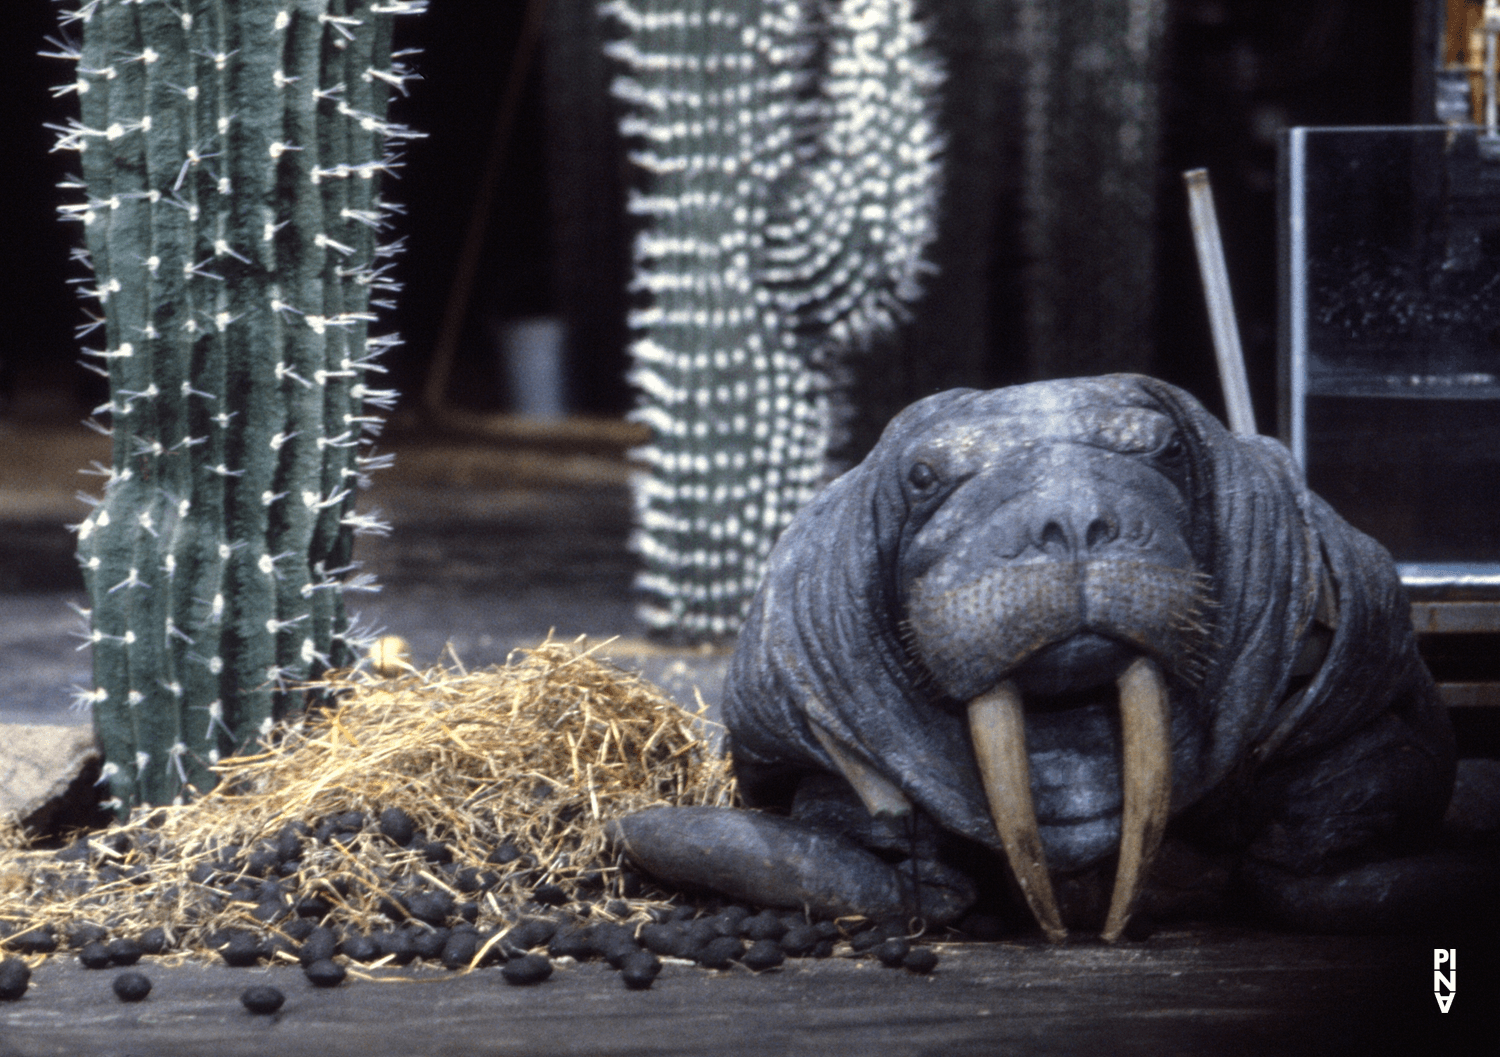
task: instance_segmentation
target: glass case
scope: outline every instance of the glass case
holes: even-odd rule
[[[1289,129],[1282,148],[1281,433],[1306,473],[1309,484],[1344,516],[1392,550],[1407,583],[1500,588],[1500,139],[1472,125]]]

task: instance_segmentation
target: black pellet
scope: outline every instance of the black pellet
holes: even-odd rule
[[[479,938],[476,933],[468,931],[455,931],[448,938],[443,947],[440,958],[445,968],[458,969],[467,967],[472,961],[479,947]]]
[[[274,845],[279,861],[283,863],[300,857],[306,826],[288,822],[278,833]]]
[[[358,840],[360,835],[358,831],[340,831],[333,834],[331,838],[331,843],[345,847],[352,845]]]
[[[539,905],[554,906],[561,906],[570,901],[566,891],[556,884],[543,884],[536,887],[531,894],[531,899]]]
[[[405,846],[411,843],[416,833],[416,824],[413,818],[401,808],[392,806],[383,810],[379,817],[379,828],[381,833],[398,845]]]
[[[390,956],[394,964],[401,965],[409,964],[414,958],[415,954],[410,937],[406,932],[397,930],[383,930],[370,936],[377,946],[380,957]]]
[[[896,968],[901,967],[903,961],[911,951],[910,943],[903,937],[893,937],[885,940],[874,948],[874,953],[883,965],[889,968]]]
[[[702,919],[688,923],[685,930],[682,957],[692,957],[694,952],[721,936],[715,923],[710,919]]]
[[[413,927],[408,931],[415,957],[425,960],[437,960],[441,958],[445,946],[451,934],[448,928],[427,928]]]
[[[313,962],[331,959],[339,948],[338,941],[332,930],[325,927],[318,927],[308,934],[302,944],[299,954],[299,959],[304,966],[312,964]]]
[[[520,954],[548,943],[556,933],[559,922],[545,918],[528,918],[520,922],[506,933],[501,942],[507,954],[513,953]]]
[[[620,969],[629,957],[641,951],[639,944],[633,938],[616,936],[613,939],[602,953],[606,961],[615,969]]]
[[[352,810],[336,816],[335,823],[337,829],[344,832],[358,832],[364,829],[366,822],[365,815],[360,810]]]
[[[422,849],[423,858],[429,863],[441,865],[453,863],[453,852],[450,846],[444,842],[438,841],[433,841],[425,844]]]
[[[279,901],[263,901],[258,902],[251,912],[251,916],[256,920],[265,924],[272,924],[287,916],[290,912],[288,907]]]
[[[105,942],[108,933],[104,927],[93,923],[83,923],[73,926],[69,931],[67,937],[67,944],[72,949],[81,949],[89,944]]]
[[[293,859],[282,862],[279,866],[277,872],[278,876],[285,878],[293,877],[300,873],[302,867],[302,863],[300,859]]]
[[[627,988],[634,990],[648,989],[661,970],[661,962],[651,951],[639,950],[624,959],[620,967],[622,981]]]
[[[56,935],[51,925],[44,925],[12,937],[6,940],[6,945],[17,953],[25,955],[49,953],[55,952],[59,944]]]
[[[322,895],[311,894],[299,897],[294,905],[295,913],[301,917],[322,919],[332,910],[332,903]]]
[[[814,946],[808,956],[815,959],[824,959],[832,956],[835,948],[835,941],[832,939],[820,939]]]
[[[815,921],[811,926],[815,935],[820,939],[837,940],[841,935],[836,923],[830,920]]]
[[[742,918],[726,913],[719,913],[705,920],[722,936],[738,936]]]
[[[504,842],[496,847],[486,858],[487,863],[504,865],[515,861],[521,857],[521,852],[515,844],[510,842]]]
[[[380,956],[380,952],[377,944],[372,937],[361,934],[354,934],[344,938],[340,945],[340,949],[350,960],[366,963],[376,961]]]
[[[770,939],[760,939],[751,944],[740,961],[747,967],[758,972],[781,966],[785,960],[785,955],[778,943]]]
[[[443,925],[454,910],[454,899],[449,893],[439,890],[433,891],[421,891],[411,894],[405,901],[406,909],[410,916],[431,925]]]
[[[335,987],[346,978],[347,970],[340,964],[328,959],[321,959],[304,966],[304,974],[310,983],[318,987]]]
[[[144,952],[142,946],[137,942],[127,938],[118,938],[106,944],[105,949],[114,964],[123,967],[132,965],[138,962]]]
[[[112,989],[119,999],[124,1002],[138,1002],[144,1000],[150,993],[152,986],[150,981],[142,972],[132,970],[118,974],[112,982]]]
[[[696,917],[697,912],[695,908],[689,905],[681,905],[672,908],[668,916],[668,921],[681,922],[686,922]]]
[[[852,949],[857,953],[861,953],[872,950],[884,942],[887,938],[883,931],[875,928],[870,928],[858,933],[851,938],[850,943]]]
[[[544,955],[530,954],[523,957],[509,961],[499,970],[507,983],[514,985],[530,985],[539,983],[547,979],[552,973],[552,964]]]
[[[318,927],[317,922],[309,918],[296,917],[283,924],[281,931],[290,939],[299,943],[303,942]]]
[[[159,955],[166,952],[169,948],[169,942],[165,929],[161,927],[154,927],[142,933],[138,941],[144,954]]]
[[[457,871],[453,876],[454,886],[462,893],[471,894],[482,890],[485,886],[481,872],[475,867],[467,867]]]
[[[258,985],[245,989],[240,998],[241,1002],[250,1012],[258,1014],[268,1014],[276,1012],[281,1007],[285,1000],[285,996],[277,989],[268,985]]]
[[[0,1000],[7,1001],[17,1000],[23,996],[29,985],[31,970],[25,962],[17,958],[2,958],[0,962]]]
[[[72,842],[66,847],[56,853],[56,859],[61,862],[83,862],[88,860],[90,856],[90,850],[87,840],[81,838]]]
[[[655,954],[670,957],[682,957],[686,948],[687,937],[686,932],[680,925],[668,923],[653,923],[642,926],[639,933],[639,941],[647,949]]]
[[[912,950],[903,961],[903,966],[909,971],[920,975],[924,975],[933,971],[937,966],[939,959],[937,954],[930,947],[919,947]]]
[[[695,960],[702,966],[709,969],[726,969],[732,961],[742,958],[746,951],[743,942],[736,937],[728,936],[720,936],[699,949],[694,955]]]
[[[733,934],[738,934],[743,922],[753,916],[748,908],[738,905],[732,905],[723,909],[717,917],[734,922],[733,932],[726,932],[726,935]]]
[[[798,924],[788,928],[779,942],[786,954],[791,957],[803,957],[809,955],[818,943],[820,938],[810,925]]]
[[[196,884],[208,884],[212,882],[217,872],[212,865],[207,863],[199,863],[190,870],[188,876],[191,881]]]
[[[254,934],[245,930],[232,930],[215,946],[225,962],[231,966],[242,967],[254,965],[260,960],[262,953],[260,942]]]
[[[86,969],[102,969],[108,967],[111,961],[109,953],[105,944],[97,941],[85,945],[78,954],[78,960]]]
[[[262,846],[251,852],[246,861],[245,872],[251,876],[258,877],[274,872],[283,858],[275,846]]]
[[[478,903],[469,901],[456,904],[454,911],[454,915],[471,924],[476,921],[480,910]]]
[[[570,957],[582,961],[597,955],[590,938],[586,931],[575,926],[567,926],[560,929],[552,939],[548,947],[548,953],[551,958]]]
[[[752,942],[766,940],[778,941],[787,933],[788,926],[775,913],[764,911],[748,918],[741,925],[741,934]]]

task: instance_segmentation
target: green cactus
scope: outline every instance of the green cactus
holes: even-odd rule
[[[839,356],[891,325],[902,304],[918,296],[923,251],[934,235],[939,179],[935,92],[942,79],[907,0],[614,0],[602,8],[625,33],[607,49],[624,68],[613,89],[628,106],[621,127],[644,182],[628,207],[646,223],[635,245],[635,289],[645,302],[633,314],[632,380],[641,394],[633,417],[651,427],[654,441],[639,453],[648,469],[638,478],[636,547],[643,560],[641,618],[659,632],[687,641],[727,637],[742,623],[772,543],[824,480],[826,457],[840,420]]]
[[[77,528],[78,553],[90,599],[88,639],[93,648],[94,688],[81,694],[93,711],[115,809],[174,801],[213,784],[208,765],[246,746],[302,703],[296,683],[353,659],[354,641],[342,592],[372,585],[353,572],[352,534],[384,527],[354,510],[355,487],[377,460],[361,451],[395,394],[369,385],[375,358],[393,340],[369,335],[381,292],[393,289],[379,235],[390,207],[379,197],[379,177],[395,163],[391,144],[410,134],[385,120],[389,93],[410,75],[391,52],[392,17],[421,10],[423,3],[379,0],[90,0],[63,17],[64,33],[81,24],[81,44],[64,35],[55,54],[74,61],[80,113],[60,134],[58,148],[80,152],[83,202],[62,206],[64,218],[81,222],[92,282],[83,292],[101,305],[88,328],[104,336],[86,355],[110,382],[106,427],[114,443],[102,498]]]

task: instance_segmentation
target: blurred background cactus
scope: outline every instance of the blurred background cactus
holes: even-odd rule
[[[607,49],[623,68],[613,90],[628,108],[620,126],[642,178],[628,208],[644,222],[634,246],[632,380],[639,394],[633,418],[651,427],[654,440],[638,454],[648,467],[636,482],[637,548],[643,561],[641,618],[650,627],[680,641],[714,640],[738,630],[775,538],[824,481],[841,419],[840,356],[868,342],[919,294],[924,250],[935,234],[939,180],[936,92],[942,78],[908,0],[706,0],[612,0],[603,9],[625,33]]]
[[[65,15],[54,55],[74,61],[80,116],[60,130],[57,148],[79,152],[82,176],[69,184],[83,199],[61,207],[65,218],[82,224],[84,246],[76,255],[91,266],[88,364],[109,378],[110,400],[96,411],[114,440],[102,496],[76,530],[89,601],[87,637],[93,648],[92,708],[116,810],[172,801],[213,784],[207,766],[268,732],[274,721],[302,706],[301,680],[353,660],[356,642],[342,601],[345,590],[371,587],[354,570],[352,535],[383,526],[355,509],[356,485],[378,462],[366,444],[396,394],[373,386],[378,355],[393,339],[371,335],[374,311],[395,288],[381,234],[391,207],[380,196],[381,178],[396,162],[392,146],[411,134],[386,120],[388,98],[412,75],[391,52],[392,20],[425,4],[395,0],[91,0]]]

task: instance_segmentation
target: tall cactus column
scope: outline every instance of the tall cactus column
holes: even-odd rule
[[[640,453],[648,468],[637,482],[637,548],[643,558],[641,615],[648,624],[676,639],[705,640],[732,634],[742,622],[773,542],[821,483],[839,393],[831,383],[839,356],[888,324],[902,302],[917,297],[922,252],[934,233],[938,178],[934,93],[940,78],[906,0],[613,0],[602,8],[625,35],[607,50],[624,68],[614,88],[629,110],[621,125],[644,183],[629,205],[646,223],[635,247],[635,289],[644,304],[632,314],[636,419],[653,428],[653,442]]]
[[[212,784],[209,764],[249,743],[301,703],[294,684],[353,656],[342,592],[368,584],[352,573],[352,534],[382,527],[354,510],[354,488],[374,461],[361,448],[395,395],[366,381],[388,339],[370,336],[372,293],[392,289],[377,234],[386,224],[378,177],[392,165],[391,144],[409,133],[385,120],[388,94],[409,75],[391,56],[391,19],[423,4],[364,0],[92,0],[63,20],[82,24],[82,45],[64,44],[60,55],[74,60],[81,116],[62,131],[58,146],[81,153],[83,202],[62,207],[65,217],[82,222],[101,339],[85,354],[110,381],[110,401],[100,409],[114,442],[103,497],[78,527],[78,553],[88,589],[95,678],[90,700],[116,808],[171,801]]]

